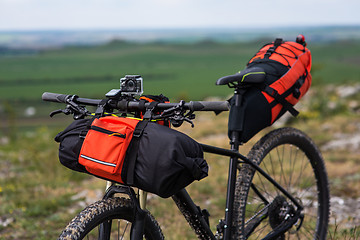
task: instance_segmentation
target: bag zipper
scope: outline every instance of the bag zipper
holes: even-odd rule
[[[108,134],[109,136],[113,136],[120,137],[125,139],[126,138],[126,134],[122,134],[117,132],[112,131],[96,126],[91,126],[91,129],[102,133]]]

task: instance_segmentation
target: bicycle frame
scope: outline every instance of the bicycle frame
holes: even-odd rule
[[[238,151],[221,148],[204,144],[201,145],[205,153],[206,152],[223,156],[230,156],[229,167],[229,172],[227,194],[225,213],[224,230],[224,239],[230,239],[231,235],[232,223],[233,201],[234,197],[237,166],[240,163],[245,163],[250,165],[276,187],[298,207],[298,212],[303,209],[299,202],[256,164],[249,159],[238,152]],[[145,207],[144,193],[140,193],[138,199],[132,187],[125,186],[112,185],[107,188],[104,199],[112,197],[117,193],[127,194],[135,205],[135,219],[131,231],[131,239],[133,240],[142,239],[144,224],[143,217],[145,213],[144,208]],[[195,204],[186,190],[183,189],[171,197],[176,201],[181,201],[186,207],[186,211],[193,216],[198,216],[199,221],[202,229],[205,232],[208,239],[216,239],[201,211],[201,209]],[[283,231],[274,233],[271,237],[280,236]],[[295,222],[298,216],[292,221]],[[106,226],[102,229],[108,229]],[[260,197],[262,197],[260,193],[258,193]],[[106,234],[102,234],[102,236],[106,236]],[[237,160],[241,158],[241,161]]]
[[[234,197],[237,167],[238,163],[244,163],[248,164],[257,171],[263,176],[271,183],[282,193],[291,200],[298,209],[298,212],[304,208],[300,204],[297,199],[296,199],[280,185],[272,178],[261,168],[256,164],[246,157],[241,154],[235,149],[239,147],[234,144],[232,146],[232,150],[225,149],[203,144],[201,145],[205,153],[206,152],[230,157],[228,183],[226,204],[225,213],[224,239],[230,239],[232,226],[232,221],[233,203]],[[265,199],[264,198],[259,191],[257,193],[261,199]],[[272,236],[272,237],[282,235],[282,231]],[[242,161],[237,160],[241,159]]]
[[[224,232],[223,239],[227,240],[231,238],[233,211],[233,204],[235,192],[235,186],[237,174],[238,164],[241,163],[249,164],[252,168],[263,176],[283,194],[290,199],[297,208],[296,214],[286,226],[288,229],[297,221],[300,212],[303,208],[297,200],[262,169],[245,156],[238,152],[240,144],[238,134],[237,132],[233,132],[231,142],[231,150],[204,144],[200,144],[204,152],[230,157],[229,164],[227,187],[226,207],[225,209]],[[130,196],[135,205],[135,219],[131,231],[131,240],[142,239],[144,226],[144,222],[143,220],[146,195],[140,194],[138,199],[133,190],[129,187],[111,186],[107,191],[104,198],[112,197],[116,193],[124,193]],[[203,215],[201,209],[195,204],[186,190],[182,189],[172,197],[174,201],[178,201],[185,204],[183,205],[187,208],[185,210],[193,216],[198,216],[199,221],[202,229],[205,234],[207,239],[216,239],[210,228],[208,221]],[[286,228],[275,232],[265,238],[266,239],[271,239],[280,235],[287,230]],[[260,192],[255,190],[256,194],[267,204],[269,203]],[[238,94],[235,90],[236,103],[241,103],[241,94]]]
[[[233,214],[233,204],[235,192],[235,187],[237,172],[237,167],[239,163],[244,163],[248,164],[262,175],[271,183],[277,188],[295,204],[298,208],[298,209],[302,210],[302,207],[296,199],[290,194],[272,178],[256,164],[249,159],[238,152],[240,144],[239,139],[239,133],[234,131],[231,137],[231,150],[215,147],[203,144],[201,145],[204,151],[211,153],[230,157],[229,167],[228,174],[227,193],[225,213],[224,239],[230,239],[231,235]],[[235,103],[235,107],[240,106],[242,101],[243,91],[236,86],[234,93]],[[261,199],[265,199],[258,191],[257,193]],[[242,162],[238,160],[240,158]]]

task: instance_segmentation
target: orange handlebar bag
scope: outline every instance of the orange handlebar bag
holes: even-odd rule
[[[94,120],[88,132],[87,133],[81,148],[79,156],[79,163],[84,166],[89,173],[104,178],[113,180],[117,182],[124,183],[124,181],[121,177],[122,169],[128,147],[132,139],[134,130],[139,120],[109,116],[108,117],[98,118]]]

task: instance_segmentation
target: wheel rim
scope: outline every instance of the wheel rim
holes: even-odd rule
[[[130,239],[131,224],[132,223],[127,220],[123,219],[112,219],[108,220],[103,220],[103,224],[93,224],[95,225],[90,231],[86,233],[83,239],[93,240],[104,239],[114,239],[121,240]]]
[[[319,205],[319,199],[318,186],[312,166],[304,152],[296,146],[289,144],[282,144],[271,149],[262,160],[260,167],[265,171],[291,194],[297,198],[304,208],[303,212],[304,218],[299,220],[283,237],[283,239],[317,239],[320,212]],[[262,220],[260,224],[252,233],[249,239],[260,239],[266,236],[273,229],[270,223],[270,219],[264,212],[268,212],[267,208],[279,196],[283,197],[281,193],[256,171],[252,182],[268,201],[267,204],[250,189],[247,199],[247,203],[245,213],[245,221],[244,225],[245,229],[251,229],[250,225],[254,222],[254,215],[258,217],[263,216],[264,220]],[[286,200],[291,206],[291,201],[287,199]]]

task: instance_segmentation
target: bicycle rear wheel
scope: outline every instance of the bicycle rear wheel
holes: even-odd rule
[[[326,239],[329,214],[329,193],[327,175],[321,154],[311,139],[299,130],[291,128],[282,128],[271,132],[257,142],[249,153],[248,158],[259,165],[268,174],[286,190],[297,199],[303,208],[301,216],[291,228],[286,227],[287,231],[275,239]],[[280,228],[285,226],[289,216],[293,216],[296,208],[292,202],[260,174],[247,164],[242,163],[236,185],[234,204],[234,216],[233,220],[234,230],[233,239],[263,239]]]
[[[99,201],[87,207],[78,214],[68,225],[61,234],[58,239],[62,240],[99,239],[130,239],[130,235],[131,223],[134,218],[134,210],[130,199],[122,198],[111,198]],[[145,219],[144,235],[145,239],[165,239],[158,224],[151,214],[147,212]],[[99,231],[105,227],[104,226],[111,229],[106,236],[100,236],[100,232],[104,233],[104,231]]]

